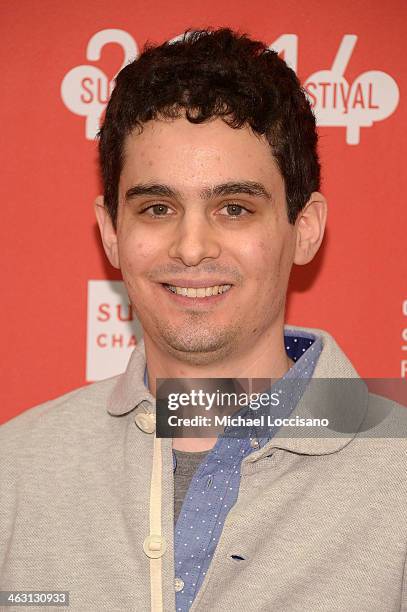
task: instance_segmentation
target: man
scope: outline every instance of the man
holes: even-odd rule
[[[312,261],[323,239],[328,204],[320,190],[315,119],[294,72],[265,45],[225,29],[194,32],[175,43],[149,48],[119,73],[100,134],[100,154],[105,196],[96,200],[96,213],[107,258],[122,273],[132,305],[143,327],[144,339],[136,348],[124,374],[72,392],[25,413],[3,427],[1,586],[3,590],[69,591],[72,610],[171,610],[230,611],[235,609],[294,612],[379,611],[407,610],[405,569],[407,537],[406,476],[407,446],[403,438],[386,437],[383,414],[388,415],[394,432],[404,420],[403,409],[371,394],[332,337],[324,331],[284,327],[285,299],[291,268]],[[315,409],[334,418],[350,413],[353,427],[340,436],[295,435],[284,427],[254,435],[161,438],[156,435],[156,399],[158,379],[275,379],[290,385],[279,406],[280,416],[312,414]],[[308,379],[349,379],[349,395],[312,395]],[[376,426],[377,436],[362,436]]]

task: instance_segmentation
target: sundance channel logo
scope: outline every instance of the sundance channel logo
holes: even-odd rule
[[[131,354],[138,341],[142,338],[142,327],[133,313],[123,281],[89,280],[88,285],[87,337],[86,381],[90,382],[101,380],[121,373],[125,370]]]
[[[370,127],[376,122],[384,120],[394,112],[399,102],[399,88],[393,77],[382,71],[373,69],[362,73],[350,84],[346,78],[345,73],[353,54],[358,39],[356,35],[345,34],[339,44],[338,50],[329,68],[316,71],[305,80],[304,87],[316,116],[318,126],[345,128],[346,142],[350,145],[360,144],[360,129]],[[90,38],[85,53],[87,63],[72,68],[63,78],[61,86],[61,95],[63,102],[69,111],[85,118],[85,137],[90,140],[94,140],[98,132],[102,115],[114,86],[114,79],[109,80],[105,73],[96,65],[100,59],[104,47],[109,44],[119,45],[123,51],[123,60],[116,73],[140,54],[137,42],[128,32],[118,29],[106,29],[96,33]],[[283,34],[268,47],[281,54],[290,66],[297,72],[299,43],[297,34]],[[179,35],[170,41],[174,42],[184,35]]]

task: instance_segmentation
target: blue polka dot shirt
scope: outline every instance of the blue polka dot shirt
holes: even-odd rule
[[[176,612],[188,612],[204,580],[221,534],[226,517],[237,500],[240,481],[240,467],[243,459],[266,444],[277,430],[268,428],[265,435],[265,430],[258,431],[254,428],[251,436],[238,437],[228,436],[219,436],[215,445],[207,454],[193,476],[182,506],[175,528],[175,564],[176,586]],[[276,409],[273,408],[273,416],[281,418],[288,417],[299,401],[313,372],[322,348],[322,340],[310,333],[293,330],[285,330],[285,346],[287,354],[294,364],[273,390],[282,393],[282,399]],[[287,386],[283,394],[281,389],[286,381]],[[174,454],[174,471],[176,468],[176,459]],[[291,384],[294,379],[296,384]]]

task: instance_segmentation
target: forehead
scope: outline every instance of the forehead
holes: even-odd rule
[[[201,189],[204,185],[231,180],[254,180],[265,184],[274,190],[283,188],[283,180],[273,157],[270,146],[264,136],[258,136],[248,126],[238,129],[232,128],[219,118],[200,124],[192,124],[183,117],[173,120],[152,120],[143,125],[142,133],[136,130],[127,137],[124,144],[124,159],[121,182],[125,188],[130,182],[145,181],[156,181],[165,182],[184,190]]]

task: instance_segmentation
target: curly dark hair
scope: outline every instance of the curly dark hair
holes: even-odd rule
[[[312,193],[320,189],[320,167],[317,150],[317,135],[315,118],[305,93],[295,73],[276,53],[261,42],[227,28],[187,31],[180,40],[155,46],[148,43],[139,57],[120,71],[116,78],[116,84],[107,107],[104,121],[99,133],[99,146],[101,170],[104,188],[105,204],[116,229],[118,201],[118,186],[123,164],[124,140],[136,127],[141,130],[144,123],[157,118],[176,118],[184,114],[191,123],[201,123],[218,116],[234,129],[249,125],[255,133],[266,137],[285,183],[288,221],[293,224]]]

